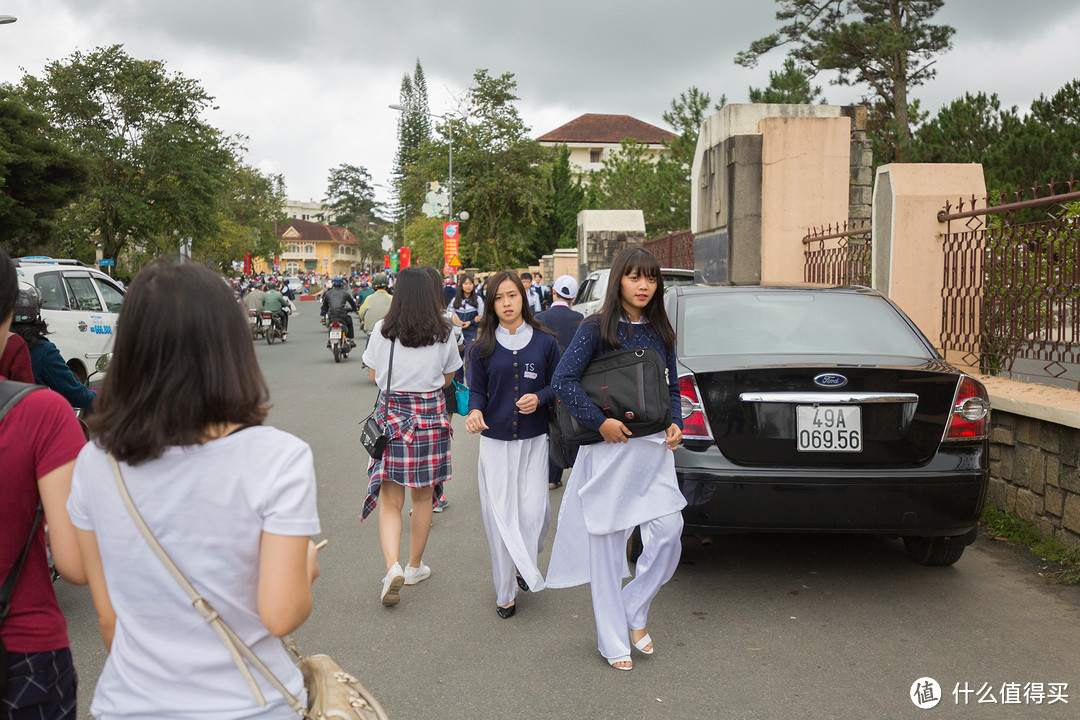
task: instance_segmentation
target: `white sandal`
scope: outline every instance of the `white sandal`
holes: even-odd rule
[[[633,643],[634,648],[646,655],[651,655],[655,650],[655,646],[651,649],[645,651],[645,647],[651,644],[652,640],[649,634],[647,633],[636,642]]]
[[[614,658],[605,658],[609,665],[610,665],[617,670],[624,671],[628,671],[632,670],[632,658],[628,655]],[[621,662],[627,662],[631,663],[631,667],[619,667],[615,664]]]

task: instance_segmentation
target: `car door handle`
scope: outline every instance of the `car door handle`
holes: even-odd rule
[[[81,321],[80,321],[77,326],[79,330],[83,332],[87,331],[88,327],[88,326],[85,322]]]

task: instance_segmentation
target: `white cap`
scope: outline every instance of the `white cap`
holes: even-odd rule
[[[553,289],[554,293],[566,299],[574,299],[578,291],[578,282],[573,276],[567,275],[562,275],[556,279],[553,285]]]

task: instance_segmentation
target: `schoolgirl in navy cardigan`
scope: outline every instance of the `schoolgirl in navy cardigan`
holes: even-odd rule
[[[494,276],[477,340],[471,347],[467,371],[471,407],[465,423],[469,433],[481,433],[478,473],[481,512],[489,544],[498,615],[505,619],[515,615],[518,589],[537,591],[546,586],[536,561],[550,518],[546,480],[548,472],[547,425],[547,404],[554,398],[550,382],[561,353],[556,339],[535,320],[525,300],[525,292],[519,277],[502,271]]]

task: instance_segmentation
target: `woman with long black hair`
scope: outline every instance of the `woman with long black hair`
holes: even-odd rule
[[[560,354],[556,338],[536,321],[529,308],[522,283],[513,273],[499,272],[492,278],[488,309],[482,320],[477,341],[472,346],[468,368],[470,409],[465,428],[471,433],[481,433],[478,470],[481,512],[491,554],[498,615],[505,619],[515,614],[517,589],[543,590],[544,580],[537,566],[537,557],[550,517],[547,488],[547,404],[555,397],[549,384]]]
[[[477,330],[479,322],[484,315],[485,301],[479,294],[475,280],[469,276],[461,276],[454,299],[450,302],[448,309],[454,312],[462,329],[465,342],[465,347],[462,353],[463,359],[468,357],[469,349],[477,336]],[[459,372],[457,378],[460,382],[463,378],[463,372]]]
[[[451,476],[450,440],[451,432],[442,389],[450,383],[462,362],[452,337],[451,324],[442,314],[439,293],[427,272],[420,267],[403,268],[395,283],[393,299],[387,315],[374,326],[362,360],[385,398],[378,403],[377,419],[386,426],[389,441],[380,459],[368,463],[369,485],[362,513],[362,520],[382,501],[379,513],[379,533],[386,566],[380,598],[384,607],[399,603],[401,586],[415,584],[429,577],[431,570],[422,561],[432,521],[433,499],[442,495],[442,483]],[[408,562],[404,571],[399,562],[405,488],[409,488],[412,505]]]
[[[590,582],[599,651],[611,666],[620,670],[631,670],[630,644],[647,656],[655,650],[646,626],[649,608],[660,587],[672,577],[681,555],[682,508],[687,504],[676,481],[672,451],[681,443],[681,406],[675,357],[675,334],[664,310],[662,277],[656,257],[638,245],[621,251],[612,264],[603,308],[598,314],[583,321],[557,367],[551,386],[577,422],[603,435],[604,443],[581,446],[564,492],[547,580],[548,587],[566,587]],[[622,421],[606,417],[581,388],[580,377],[595,356],[621,348],[654,349],[665,359],[673,422],[665,431],[636,438]],[[625,550],[629,534],[640,525],[644,549],[637,562],[635,578],[623,588],[622,579],[628,575]]]

